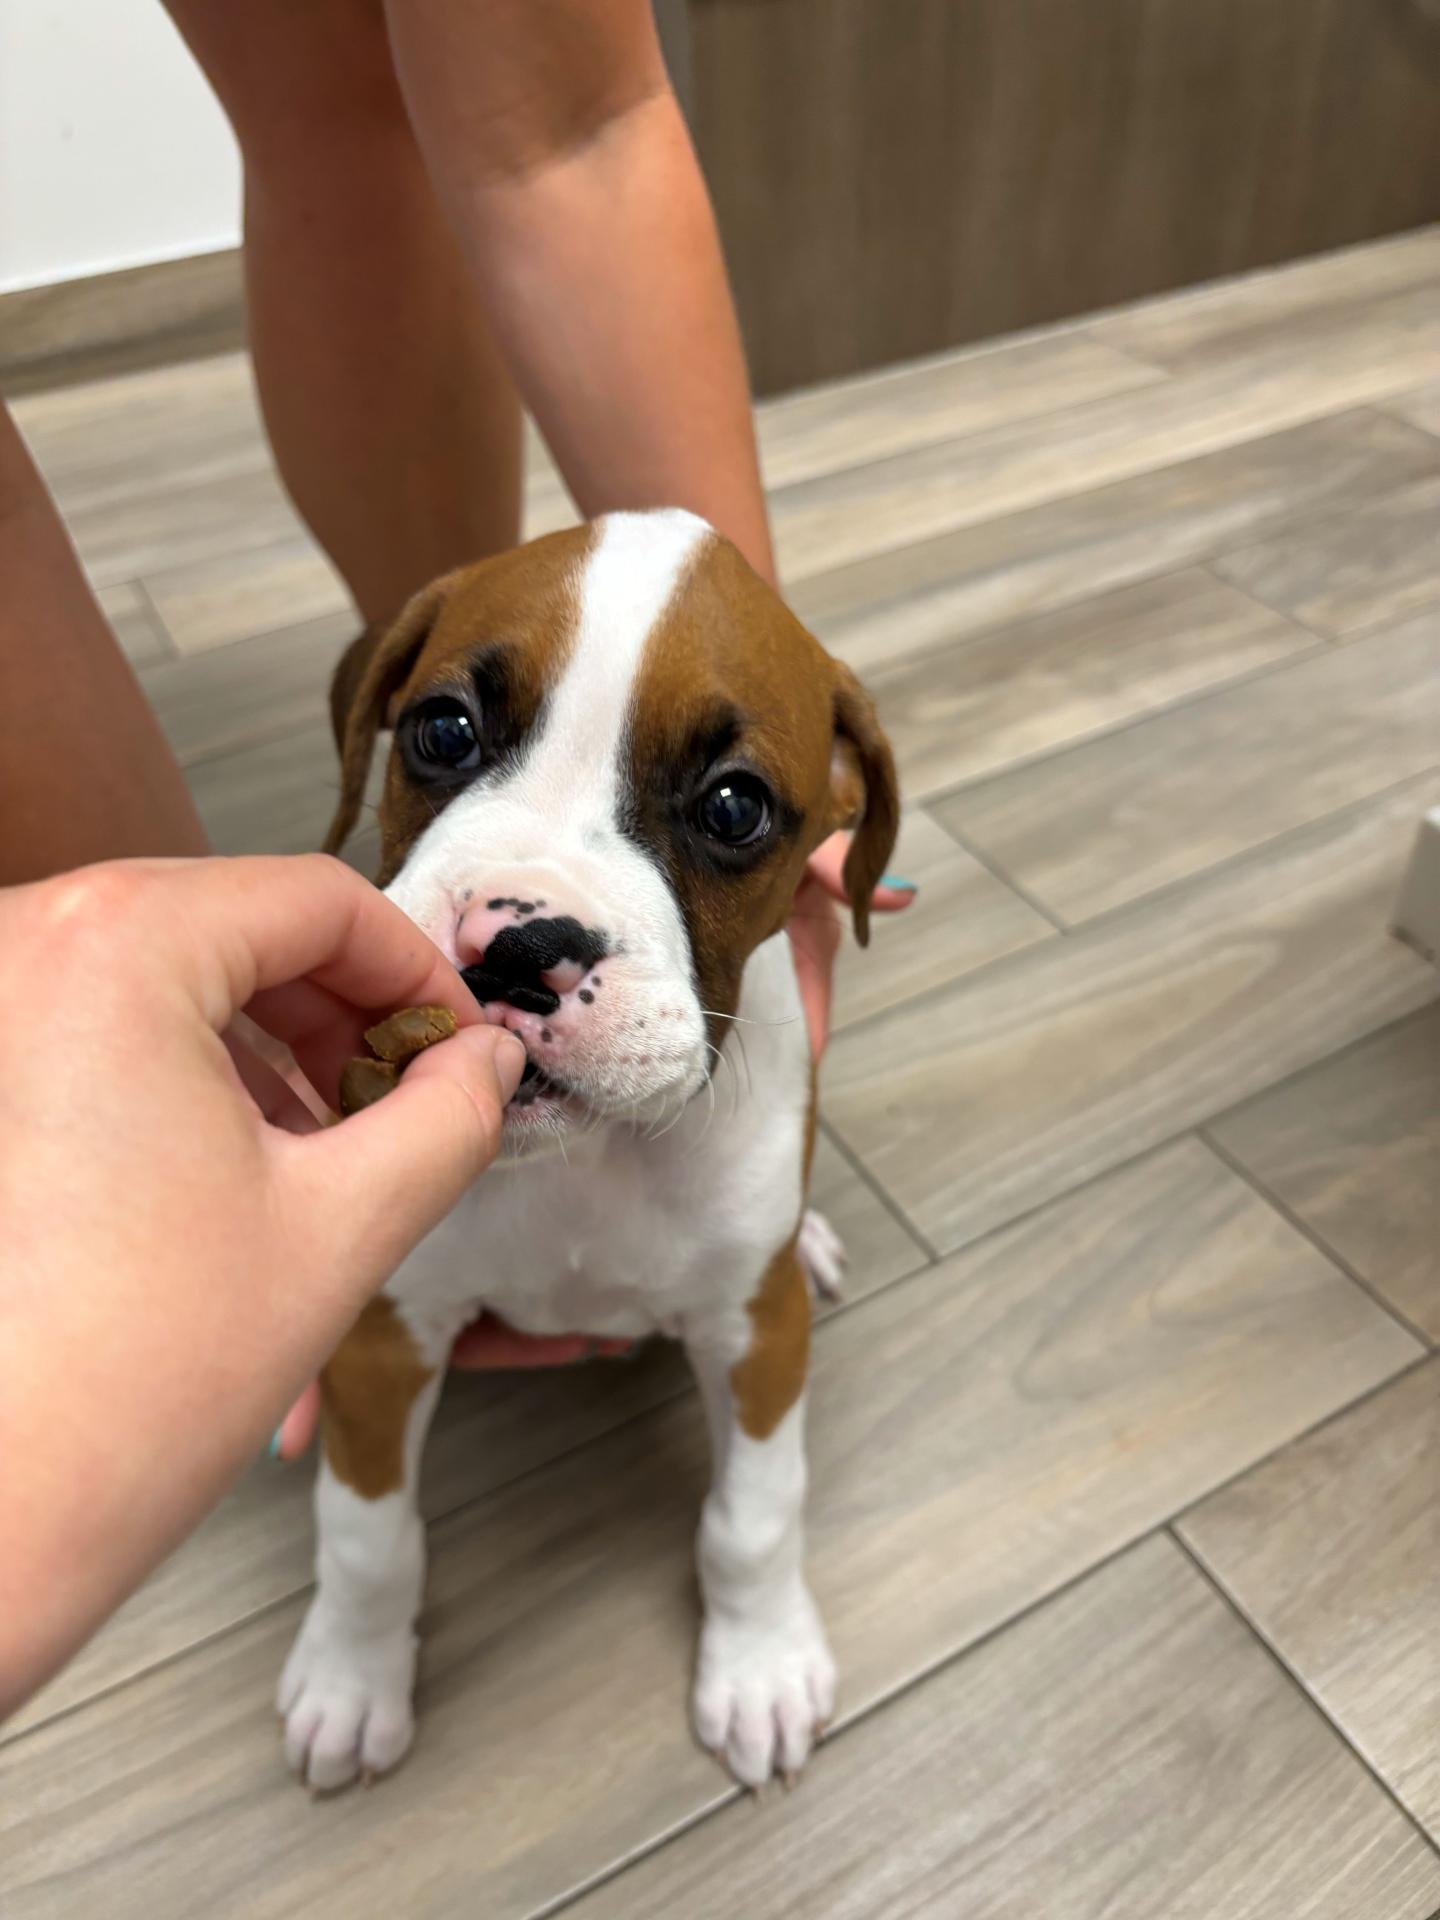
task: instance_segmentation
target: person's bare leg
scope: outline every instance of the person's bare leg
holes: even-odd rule
[[[437,203],[398,89],[379,0],[167,0],[172,14],[231,117],[245,163],[245,249],[251,347],[266,424],[282,476],[303,516],[344,577],[366,621],[387,619],[423,583],[453,566],[514,544],[519,536],[520,412],[466,268]]]
[[[686,506],[712,521],[762,573],[773,577],[773,558],[757,462],[746,369],[713,213],[656,36],[650,0],[385,0],[394,58],[419,144],[519,386],[583,512],[590,515],[620,507]]]
[[[8,412],[0,405],[0,886],[16,884],[112,857],[203,854],[206,840],[176,761],[90,589],[52,501]]]

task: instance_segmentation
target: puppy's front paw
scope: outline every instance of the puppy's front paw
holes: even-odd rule
[[[721,1757],[741,1784],[758,1788],[777,1772],[788,1780],[803,1767],[815,1741],[834,1712],[835,1670],[819,1615],[807,1591],[801,1585],[772,1619],[738,1621],[707,1616],[702,1631],[693,1701],[695,1728],[702,1744]]]
[[[313,1603],[281,1675],[276,1704],[285,1721],[285,1750],[288,1763],[313,1790],[334,1790],[358,1777],[382,1773],[395,1766],[408,1750],[415,1732],[411,1706],[416,1652],[415,1634],[407,1627],[376,1637],[364,1638],[342,1624],[318,1599]]]
[[[808,1282],[812,1299],[836,1301],[842,1297],[847,1258],[844,1244],[826,1216],[811,1208],[806,1208],[802,1216],[796,1246],[796,1251]]]

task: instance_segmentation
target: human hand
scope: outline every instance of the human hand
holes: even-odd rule
[[[844,933],[835,903],[848,903],[841,872],[851,836],[839,831],[825,840],[812,854],[794,900],[788,927],[813,1060],[818,1063],[827,1044],[835,959]],[[913,903],[917,890],[913,883],[886,874],[872,896],[872,909],[883,913],[901,912]]]
[[[622,1339],[589,1339],[580,1335],[542,1336],[520,1333],[491,1312],[483,1313],[463,1330],[451,1351],[449,1365],[463,1371],[497,1371],[559,1367],[592,1358],[620,1356],[631,1351],[635,1343]],[[317,1382],[311,1382],[294,1402],[271,1441],[270,1454],[288,1462],[299,1458],[308,1449],[317,1428],[320,1414],[320,1394]]]
[[[0,1452],[25,1466],[0,1492],[0,1533],[11,1545],[0,1580],[0,1619],[30,1620],[35,1593],[49,1594],[46,1640],[71,1643],[213,1500],[336,1344],[370,1294],[489,1163],[525,1056],[514,1037],[487,1025],[450,965],[399,910],[335,860],[308,858],[116,863],[0,894],[0,1212],[6,1248],[0,1287]],[[221,1037],[241,1010],[294,1053],[306,1076],[333,1106],[340,1070],[378,1014],[422,1001],[449,1005],[462,1030],[416,1060],[387,1101],[319,1131],[289,1087],[239,1044],[232,1053]],[[0,1630],[0,1696],[4,1696],[6,1634]]]

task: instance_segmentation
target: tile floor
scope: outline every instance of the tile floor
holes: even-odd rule
[[[688,1742],[683,1709],[695,1609],[689,1543],[704,1461],[699,1416],[677,1356],[452,1387],[426,1465],[433,1554],[416,1752],[383,1787],[312,1805],[283,1772],[269,1695],[309,1581],[308,1470],[264,1463],[0,1741],[0,1912],[21,1916],[436,1915],[692,1920],[1431,1920],[1440,1896],[1440,981],[1385,925],[1415,822],[1440,796],[1440,229],[767,404],[760,425],[780,551],[794,605],[876,688],[909,799],[898,866],[922,884],[918,906],[842,966],[816,1190],[851,1244],[851,1290],[816,1333],[811,1562],[844,1673],[843,1714],[798,1792],[753,1806]],[[323,687],[353,621],[270,469],[243,362],[227,357],[26,397],[16,409],[222,850],[311,847],[334,796]],[[566,496],[538,454],[527,491],[533,529],[564,522]]]

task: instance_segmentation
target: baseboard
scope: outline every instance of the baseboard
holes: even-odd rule
[[[227,249],[107,274],[86,277],[0,295],[0,391],[12,396],[46,387],[63,386],[112,374],[236,349],[244,344],[244,309],[240,250]]]

